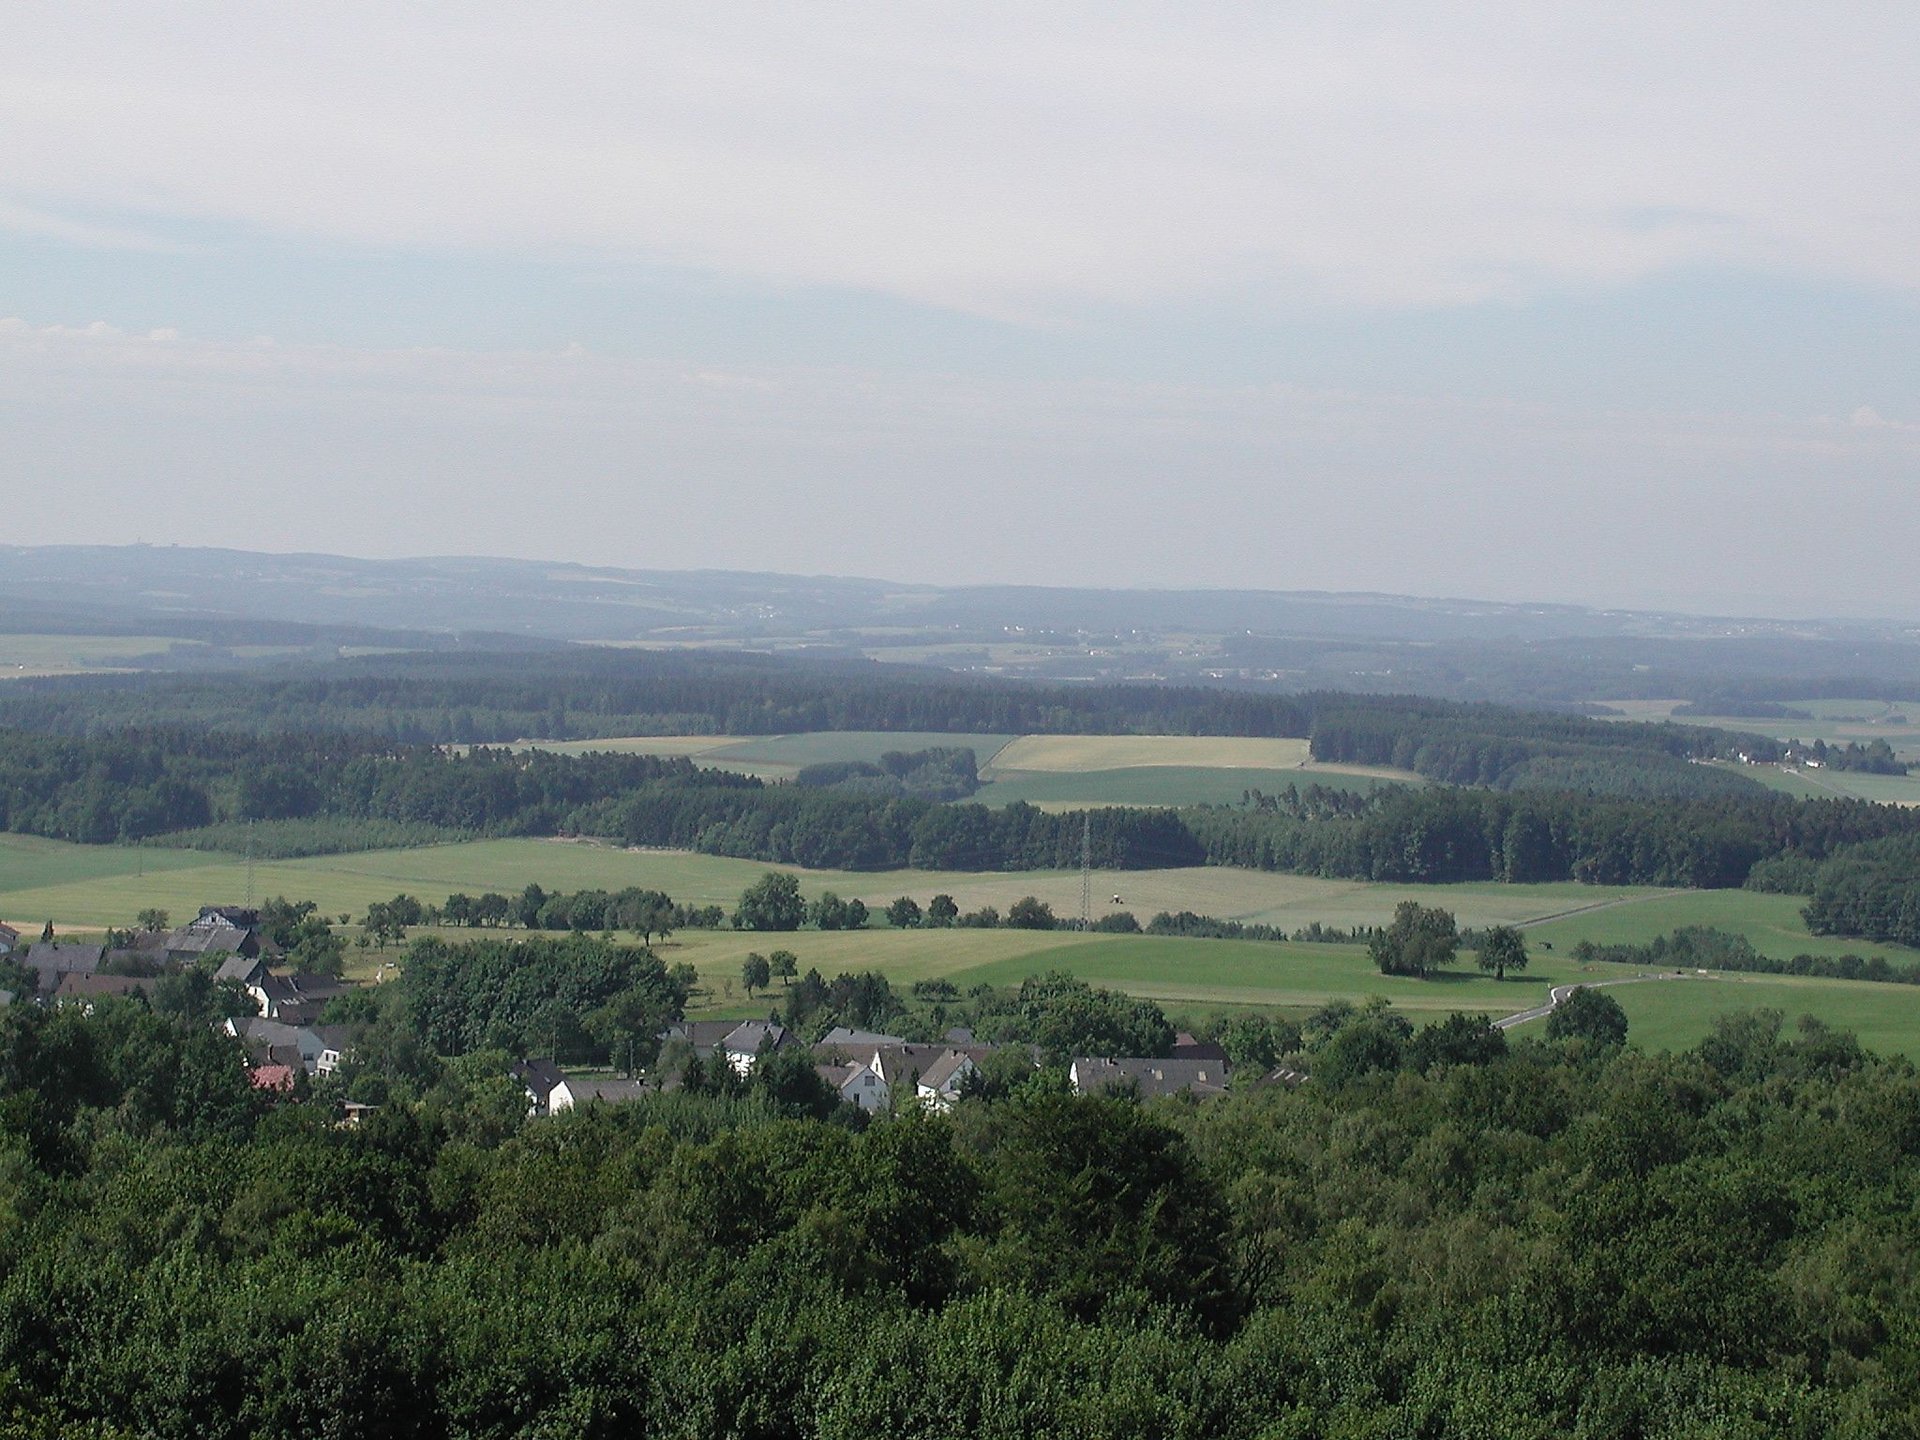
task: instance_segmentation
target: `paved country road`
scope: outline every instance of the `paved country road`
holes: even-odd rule
[[[1575,991],[1582,988],[1597,988],[1654,981],[1695,981],[1713,978],[1701,973],[1687,973],[1667,972],[1644,974],[1612,980],[1563,984],[1550,989],[1547,1003],[1495,1020],[1495,1027],[1505,1030],[1549,1015]]]

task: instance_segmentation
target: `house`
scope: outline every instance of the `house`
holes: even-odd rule
[[[979,1074],[979,1068],[967,1053],[959,1049],[950,1049],[934,1065],[920,1075],[916,1088],[917,1097],[924,1108],[941,1113],[948,1112],[961,1097],[968,1081]]]
[[[1112,1090],[1134,1088],[1143,1099],[1177,1094],[1214,1095],[1226,1093],[1227,1067],[1213,1061],[1146,1058],[1105,1058],[1081,1057],[1073,1060],[1069,1074],[1074,1093],[1083,1095],[1100,1093]]]
[[[946,1111],[958,1100],[969,1077],[978,1073],[981,1061],[995,1047],[910,1044],[905,1042],[856,1048],[822,1041],[813,1048],[819,1072],[847,1099],[852,1098],[865,1110],[890,1107],[893,1092],[910,1090],[922,1104],[933,1110]],[[860,1078],[862,1071],[872,1079]]]
[[[564,1078],[548,1092],[548,1110],[549,1114],[559,1114],[587,1104],[615,1104],[633,1101],[649,1091],[644,1081],[633,1079],[601,1078]]]
[[[732,1020],[714,1021],[679,1021],[668,1026],[658,1037],[663,1044],[684,1041],[691,1047],[696,1057],[705,1060],[719,1050],[728,1036],[739,1027],[740,1022]]]
[[[815,1047],[816,1053],[823,1047],[836,1047],[852,1052],[868,1050],[877,1047],[906,1045],[906,1040],[902,1037],[838,1026],[830,1030]]]
[[[0,922],[0,957],[12,955],[18,946],[20,938],[20,932],[13,927]]]
[[[316,1025],[309,1028],[311,1034],[320,1044],[313,1068],[314,1074],[331,1075],[339,1068],[358,1042],[362,1027],[345,1025]]]
[[[57,1004],[73,1003],[80,1005],[90,1013],[95,1000],[101,998],[122,998],[136,994],[147,995],[154,980],[149,977],[68,972],[60,976],[53,997]]]
[[[510,1075],[521,1083],[529,1098],[529,1115],[550,1114],[550,1104],[555,1092],[567,1083],[564,1073],[552,1061],[537,1058],[515,1061],[510,1067]]]
[[[95,974],[98,970],[105,954],[105,945],[42,940],[31,944],[22,958],[22,963],[35,973],[39,992],[51,995],[57,988],[61,977],[70,974]]]
[[[840,1100],[869,1113],[888,1108],[890,1104],[890,1089],[870,1063],[855,1061],[840,1063],[825,1061],[816,1063],[816,1072],[834,1091]]]
[[[257,954],[250,956],[235,953],[228,955],[216,970],[214,977],[216,984],[232,980],[249,989],[262,977],[268,973],[266,960]]]
[[[170,932],[163,945],[169,958],[177,963],[194,963],[207,956],[228,957],[236,955],[251,958],[263,954],[265,943],[259,932],[258,910],[227,906],[203,907],[195,920]]]
[[[735,1072],[743,1076],[749,1073],[763,1049],[776,1050],[799,1044],[797,1037],[776,1021],[741,1021],[722,1041],[719,1049]]]
[[[263,972],[246,989],[266,1018],[297,1025],[308,1025],[317,1023],[328,1001],[352,987],[331,977],[308,974],[278,976]]]
[[[1176,1033],[1175,1040],[1170,1052],[1170,1058],[1186,1060],[1200,1060],[1211,1061],[1225,1068],[1228,1064],[1228,1056],[1222,1047],[1211,1042],[1198,1041],[1191,1033],[1181,1031]]]
[[[225,1026],[227,1033],[241,1039],[253,1055],[269,1053],[277,1060],[290,1056],[309,1075],[331,1075],[342,1063],[359,1037],[359,1027],[297,1025],[264,1017],[230,1017]]]

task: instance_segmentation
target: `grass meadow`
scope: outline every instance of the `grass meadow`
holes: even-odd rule
[[[1187,1017],[1246,1005],[1302,1012],[1335,999],[1380,996],[1416,1018],[1461,1010],[1500,1015],[1538,1003],[1551,983],[1619,975],[1618,966],[1577,966],[1569,953],[1579,940],[1640,942],[1690,923],[1745,933],[1763,953],[1882,954],[1912,964],[1912,950],[1807,935],[1794,896],[1553,885],[1388,886],[1218,868],[1097,873],[1095,913],[1125,907],[1140,917],[1180,909],[1295,928],[1314,922],[1340,927],[1383,922],[1403,898],[1450,908],[1463,925],[1523,925],[1535,955],[1528,974],[1498,983],[1469,969],[1425,981],[1380,976],[1359,947],[1001,930],[892,930],[879,923],[867,931],[773,935],[683,931],[661,949],[665,959],[693,963],[703,977],[705,1014],[762,1014],[779,994],[746,996],[739,986],[740,961],[751,950],[792,949],[805,970],[878,970],[900,985],[941,976],[960,986],[1010,984],[1053,967],[1152,999]],[[452,891],[518,891],[531,881],[553,890],[641,885],[663,889],[683,902],[731,904],[769,865],[679,852],[632,851],[590,842],[516,838],[255,864],[251,893],[314,899],[327,915],[354,914],[402,891],[436,903]],[[237,856],[139,847],[92,847],[0,834],[0,917],[31,934],[49,917],[68,933],[128,924],[140,909],[156,905],[181,919],[207,903],[236,903],[247,894],[248,868]],[[1690,1045],[1706,1033],[1715,1015],[1764,1005],[1854,1030],[1875,1049],[1920,1057],[1920,987],[1731,974],[1688,984],[1628,985],[1613,992],[1630,1014],[1635,1041],[1656,1049]],[[964,911],[1036,894],[1063,916],[1078,913],[1081,876],[1075,870],[989,874],[908,871],[865,874],[797,870],[805,895],[832,889],[879,909],[895,896],[951,893]],[[357,970],[398,957],[355,955]]]

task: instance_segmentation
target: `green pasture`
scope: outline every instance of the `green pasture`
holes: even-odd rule
[[[739,982],[740,962],[749,951],[793,950],[802,972],[878,971],[903,990],[919,979],[945,978],[963,991],[975,985],[1010,986],[1047,969],[1067,970],[1090,983],[1152,999],[1178,1013],[1205,1013],[1252,1007],[1304,1014],[1337,999],[1360,1003],[1378,995],[1418,1024],[1457,1011],[1500,1016],[1541,1004],[1552,986],[1578,980],[1613,980],[1644,972],[1605,964],[1578,966],[1567,955],[1534,953],[1528,972],[1499,982],[1476,971],[1466,951],[1460,968],[1423,980],[1379,975],[1362,947],[1002,931],[880,932],[746,936],[727,932],[679,935],[660,953],[695,964],[707,993],[698,1013],[717,1016],[764,1014],[780,1004],[782,984],[748,998]],[[1857,1033],[1870,1049],[1920,1058],[1920,987],[1799,978],[1717,974],[1652,980],[1608,988],[1629,1014],[1632,1042],[1649,1050],[1690,1048],[1709,1032],[1717,1016],[1764,1007],[1780,1009],[1791,1026],[1804,1014]],[[1544,1021],[1513,1031],[1515,1037],[1544,1033]]]
[[[127,667],[177,648],[205,648],[201,643],[172,637],[148,635],[84,635],[0,633],[0,678],[77,673]]]
[[[1021,896],[1036,895],[1064,917],[1080,912],[1080,876],[1078,870],[976,873],[909,870],[865,873],[807,870],[684,852],[631,850],[587,841],[503,839],[255,863],[252,893],[314,899],[325,913],[360,913],[368,903],[404,892],[434,902],[455,891],[516,893],[532,882],[551,890],[637,886],[662,889],[681,902],[728,905],[767,869],[791,869],[810,898],[829,888],[877,909],[903,893],[925,904],[935,893],[950,893],[963,911],[992,905],[1003,913]],[[1452,907],[1463,925],[1536,922],[1582,907],[1667,893],[1653,890],[1554,885],[1389,886],[1216,867],[1095,873],[1095,915],[1125,908],[1144,921],[1160,910],[1179,910],[1295,928],[1315,922],[1343,926],[1384,922],[1402,898]],[[0,861],[0,917],[52,918],[69,927],[117,925],[148,905],[188,914],[204,903],[236,903],[247,891],[248,869],[239,856],[138,847],[90,847],[30,840],[0,854],[34,858]]]
[[[1578,912],[1526,927],[1530,944],[1545,940],[1561,951],[1584,939],[1600,943],[1642,943],[1686,925],[1710,926],[1746,936],[1761,953],[1788,959],[1797,954],[1882,956],[1905,965],[1920,959],[1920,951],[1855,938],[1809,935],[1800,913],[1805,897],[1732,890],[1653,892],[1632,901]]]
[[[740,960],[751,950],[793,949],[803,971],[878,970],[900,985],[942,976],[960,987],[1013,984],[1028,975],[1056,968],[1188,1011],[1247,1006],[1303,1012],[1338,998],[1382,997],[1413,1016],[1433,1016],[1456,1010],[1501,1015],[1538,1003],[1552,983],[1621,973],[1620,966],[1576,966],[1569,953],[1576,940],[1641,941],[1684,924],[1709,924],[1748,934],[1765,953],[1881,953],[1910,964],[1913,951],[1807,936],[1794,898],[1737,891],[1684,892],[1557,885],[1382,886],[1215,868],[1097,874],[1102,912],[1115,892],[1143,919],[1159,909],[1185,909],[1287,925],[1376,923],[1405,898],[1452,909],[1464,924],[1525,923],[1534,960],[1527,974],[1496,983],[1470,967],[1425,981],[1378,975],[1362,947],[1007,930],[890,930],[779,934],[682,931],[661,948],[664,959],[694,963],[707,990],[704,1014],[761,1014],[780,994],[746,996],[739,985]],[[730,904],[768,865],[678,852],[629,851],[585,842],[499,840],[255,864],[252,893],[314,899],[327,914],[363,913],[367,904],[403,891],[434,902],[457,890],[516,892],[533,880],[551,889],[657,887],[686,902]],[[0,917],[28,931],[50,918],[69,930],[124,924],[150,905],[184,918],[204,904],[238,902],[246,894],[247,866],[235,856],[131,847],[89,847],[0,835]],[[1697,982],[1626,986],[1614,991],[1634,1022],[1634,1040],[1651,1048],[1692,1045],[1717,1015],[1764,1004],[1854,1030],[1873,1048],[1920,1056],[1920,988],[1773,976],[1723,976]],[[797,872],[808,897],[830,888],[879,908],[902,892],[924,901],[945,890],[966,910],[1037,894],[1064,916],[1078,911],[1079,873]],[[482,932],[442,931],[451,940]]]
[[[1763,765],[1727,767],[1770,788],[1801,798],[1851,798],[1891,804],[1920,805],[1920,775],[1901,776],[1842,771],[1825,768],[1816,770]]]
[[[1250,788],[1272,795],[1284,793],[1290,785],[1303,791],[1316,783],[1331,789],[1369,791],[1383,783],[1383,777],[1301,767],[1281,769],[1251,769],[1193,766],[1141,766],[1118,769],[1069,772],[995,770],[995,777],[972,797],[980,803],[997,806],[1025,801],[1047,811],[1115,806],[1179,806],[1196,804],[1239,805]]]
[[[1629,1042],[1650,1050],[1690,1049],[1709,1033],[1717,1016],[1769,1007],[1783,1012],[1789,1035],[1801,1016],[1812,1016],[1833,1027],[1854,1032],[1865,1047],[1883,1054],[1899,1054],[1920,1060],[1920,987],[1791,977],[1719,974],[1709,978],[1616,986],[1608,990],[1629,1016]],[[1522,1027],[1511,1033],[1524,1036],[1531,1027]]]

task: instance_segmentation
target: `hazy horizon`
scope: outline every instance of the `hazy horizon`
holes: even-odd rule
[[[19,543],[190,543],[387,558],[456,553],[600,565],[1127,589],[1321,590],[1775,617],[1920,617],[1909,513],[1920,477],[1919,95],[1909,81],[1920,13],[1894,6],[1494,7],[1283,16],[1254,6],[978,7],[951,17],[861,4],[828,14],[754,5],[713,13],[599,4],[540,14],[497,4],[281,12],[209,3],[23,12],[1,63],[0,418],[8,444],[8,538]]]

